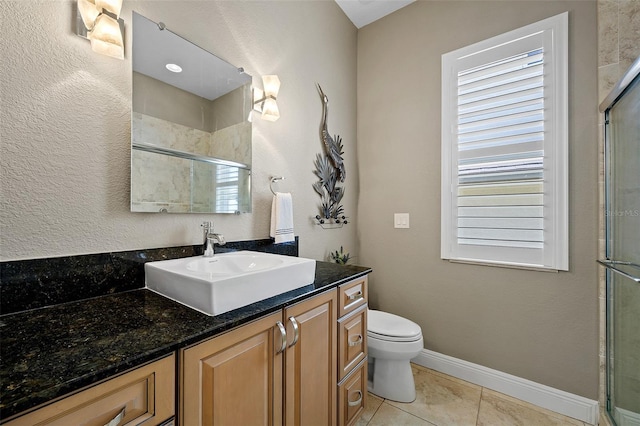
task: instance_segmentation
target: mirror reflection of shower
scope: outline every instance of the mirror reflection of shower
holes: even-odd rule
[[[251,211],[251,195],[250,186],[252,155],[252,125],[248,118],[252,109],[251,86],[252,78],[243,69],[230,64],[169,30],[164,24],[154,22],[134,12],[133,16],[132,71],[131,182],[131,211],[143,212],[194,213],[238,213]]]

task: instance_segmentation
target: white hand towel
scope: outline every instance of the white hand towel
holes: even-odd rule
[[[284,193],[276,192],[273,198],[272,204],[270,236],[274,238],[276,244],[279,243],[294,241],[295,237],[293,227],[293,214],[292,197],[290,193]]]

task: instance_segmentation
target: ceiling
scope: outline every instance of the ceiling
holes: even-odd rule
[[[414,2],[416,0],[335,0],[336,2],[357,28],[361,28],[366,25],[379,19],[397,10]]]

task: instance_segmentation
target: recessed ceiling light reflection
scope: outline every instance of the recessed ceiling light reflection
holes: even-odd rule
[[[177,64],[169,63],[170,64],[166,64],[166,68],[170,71],[175,73],[179,73],[182,72],[182,68],[178,65]]]

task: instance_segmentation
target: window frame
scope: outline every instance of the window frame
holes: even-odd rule
[[[441,201],[441,258],[452,261],[498,266],[554,271],[569,269],[568,228],[568,72],[568,12],[557,15],[442,55],[442,113],[441,158],[442,162]],[[514,250],[506,247],[492,247],[484,245],[458,245],[458,195],[458,143],[457,122],[458,72],[472,67],[469,63],[485,64],[506,57],[504,53],[498,54],[515,46],[527,44],[527,39],[535,36],[542,36],[544,51],[544,153],[543,249]]]

